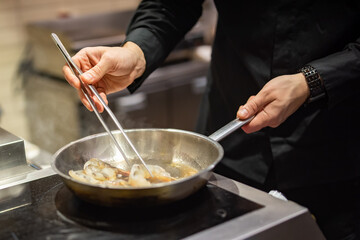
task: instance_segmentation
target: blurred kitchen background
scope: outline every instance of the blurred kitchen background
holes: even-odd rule
[[[140,0],[0,0],[0,127],[34,144],[42,149],[53,153],[62,146],[76,139],[95,133],[104,131],[93,113],[88,112],[81,104],[75,91],[64,79],[61,70],[65,61],[51,39],[50,33],[55,31],[72,55],[83,47],[100,45],[115,46],[120,44],[125,36],[126,26]],[[125,128],[157,127],[182,129],[194,131],[200,102],[206,83],[206,74],[209,64],[210,50],[216,19],[216,13],[211,1],[205,1],[203,15],[199,22],[171,54],[163,66],[153,73],[146,82],[135,94],[131,95],[126,90],[109,96],[109,105]],[[106,114],[103,114],[114,130]]]

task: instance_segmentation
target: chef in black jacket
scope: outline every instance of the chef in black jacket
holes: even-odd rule
[[[360,199],[360,49],[360,1],[290,1],[240,1],[214,0],[218,13],[218,19],[215,38],[213,44],[211,65],[208,76],[208,83],[201,109],[198,131],[208,136],[237,116],[242,119],[255,115],[254,119],[240,130],[232,134],[221,142],[225,152],[224,158],[215,170],[219,173],[264,190],[277,189],[284,193],[286,197],[309,208],[328,239],[359,239]],[[129,26],[126,39],[122,47],[103,47],[85,48],[75,55],[74,59],[86,73],[81,77],[86,83],[94,84],[106,101],[106,94],[126,88],[133,93],[160,64],[182,38],[196,23],[202,12],[203,0],[149,0],[141,2]],[[69,83],[80,90],[79,81],[65,65],[64,74]],[[79,90],[80,97],[85,106],[91,108]],[[98,110],[103,111],[102,107],[97,103]]]

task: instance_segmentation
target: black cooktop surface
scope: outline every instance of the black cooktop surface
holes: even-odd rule
[[[59,176],[55,175],[6,189],[0,190],[0,239],[88,239],[180,239],[225,222],[234,218],[258,209],[262,206],[209,183],[199,191],[186,199],[171,204],[149,208],[114,208],[97,206],[78,199],[62,182]]]

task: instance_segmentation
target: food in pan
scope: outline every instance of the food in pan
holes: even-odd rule
[[[129,172],[114,167],[96,158],[92,158],[85,163],[82,170],[70,170],[69,175],[76,180],[87,183],[111,187],[139,187],[150,186],[154,184],[169,182],[189,176],[197,173],[197,170],[189,166],[178,163],[171,163],[167,167],[175,176],[171,176],[171,174],[162,167],[157,165],[147,165],[153,176],[152,178],[143,165],[133,164]]]

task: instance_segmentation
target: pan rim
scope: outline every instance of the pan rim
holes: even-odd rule
[[[108,135],[107,132],[98,133],[87,136],[70,142],[59,149],[52,155],[51,166],[55,173],[56,173],[63,178],[69,181],[88,186],[88,187],[92,187],[104,189],[124,190],[131,191],[142,190],[146,190],[158,188],[180,184],[184,182],[205,174],[206,173],[211,172],[214,168],[221,160],[223,158],[224,152],[223,148],[220,143],[202,134],[186,130],[177,129],[173,128],[136,128],[132,129],[123,129],[126,133],[130,132],[145,131],[154,131],[175,132],[182,133],[198,137],[208,141],[212,143],[219,150],[219,154],[216,160],[211,164],[205,168],[199,171],[195,174],[191,176],[180,179],[172,182],[164,183],[157,183],[150,186],[132,187],[125,187],[117,186],[119,187],[105,186],[83,182],[72,178],[68,175],[63,173],[55,167],[56,158],[59,154],[70,146],[77,143],[82,142],[98,137]],[[110,131],[116,134],[122,132],[119,130]]]

